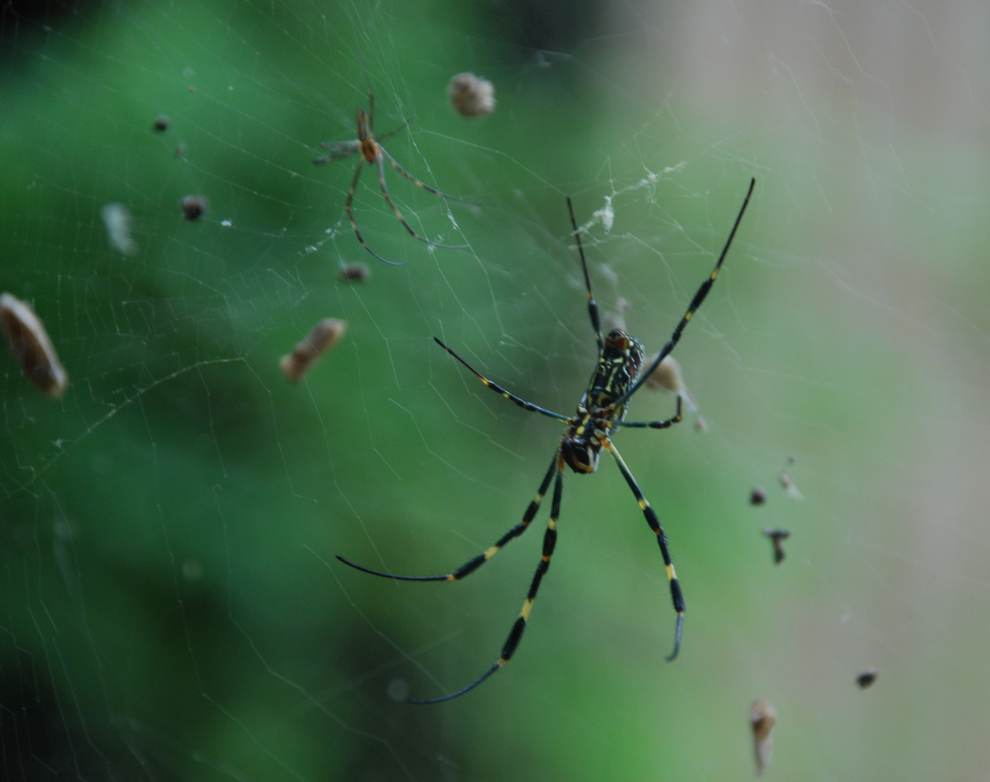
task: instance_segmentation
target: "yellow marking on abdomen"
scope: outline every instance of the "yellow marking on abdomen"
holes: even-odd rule
[[[669,582],[677,578],[673,563],[665,566],[666,575]]]
[[[645,499],[641,498],[638,500],[638,504],[641,511],[645,511],[649,506],[648,502]]]
[[[524,620],[528,621],[532,610],[533,605],[533,601],[531,599],[527,599],[523,604],[520,615]]]
[[[496,555],[500,548],[496,545],[494,545],[485,550],[483,557],[484,556],[485,561],[489,560]]]
[[[548,528],[552,530],[555,530],[557,526],[557,521],[554,519],[550,519],[548,522]]]

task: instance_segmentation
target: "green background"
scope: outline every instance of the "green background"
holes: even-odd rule
[[[11,779],[748,779],[752,773],[749,702],[765,696],[779,713],[771,778],[974,780],[990,759],[981,735],[987,700],[986,452],[987,294],[987,10],[959,2],[934,9],[778,2],[548,6],[436,3],[99,3],[29,19],[4,11],[0,68],[0,254],[4,289],[35,304],[71,377],[62,400],[42,399],[7,358],[2,368],[0,696],[1,776]],[[582,224],[612,199],[614,226],[591,225],[586,238],[596,291],[608,318],[624,307],[629,330],[656,351],[710,268],[752,175],[758,189],[724,274],[676,353],[710,430],[623,431],[616,441],[667,528],[689,606],[682,659],[667,666],[673,620],[657,548],[614,465],[566,479],[557,555],[514,663],[466,699],[428,709],[401,704],[403,692],[426,697],[461,686],[495,659],[537,562],[542,524],[461,585],[388,583],[339,567],[333,554],[404,573],[445,573],[516,524],[547,465],[561,428],[490,395],[430,340],[438,334],[494,378],[529,399],[569,413],[586,383],[595,355],[562,197],[572,195]],[[348,139],[371,88],[380,130],[411,122],[387,147],[411,172],[476,205],[444,204],[390,175],[391,189],[416,230],[468,250],[429,249],[405,236],[366,174],[354,207],[371,245],[405,265],[387,268],[360,250],[341,212],[354,161],[313,168],[318,141]],[[347,338],[296,387],[284,382],[277,361],[323,316],[348,320]],[[447,79],[469,69],[493,80],[499,106],[491,117],[465,121],[445,101]],[[110,201],[128,205],[140,253],[127,258],[109,247],[99,210]],[[635,419],[667,417],[673,398],[644,389],[631,409]],[[790,527],[787,561],[774,568],[761,527]],[[183,221],[177,201],[191,192],[207,195],[211,210],[199,224]],[[368,262],[372,279],[357,287],[336,280],[339,263]],[[786,496],[775,477],[789,456],[803,502]],[[881,670],[873,690],[858,691],[853,678],[871,665]],[[746,503],[754,484],[770,494],[764,509]],[[164,135],[150,129],[159,112],[172,118]]]

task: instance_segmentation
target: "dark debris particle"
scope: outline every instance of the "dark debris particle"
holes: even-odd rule
[[[761,487],[754,487],[751,491],[749,500],[751,505],[756,506],[761,506],[765,504],[767,499],[767,494]]]
[[[196,221],[206,214],[208,207],[208,201],[204,196],[198,195],[189,195],[182,198],[181,203],[183,214],[186,220],[191,221]]]
[[[350,282],[364,282],[370,277],[370,269],[366,264],[360,263],[354,263],[342,266],[337,275],[339,280]]]
[[[162,133],[169,129],[171,120],[167,115],[161,114],[154,119],[152,127],[155,132]]]
[[[860,689],[867,689],[875,682],[878,676],[878,670],[874,669],[870,669],[859,674],[856,678],[856,682]]]
[[[783,547],[783,541],[789,538],[791,534],[789,530],[779,529],[764,529],[761,533],[770,540],[773,547],[774,563],[779,564],[785,559],[785,553]]]

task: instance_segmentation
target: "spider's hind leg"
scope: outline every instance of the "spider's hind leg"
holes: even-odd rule
[[[547,572],[556,543],[557,533],[557,522],[559,517],[562,495],[562,475],[563,461],[558,455],[555,461],[556,476],[549,520],[544,538],[541,558],[534,574],[528,591],[519,613],[509,632],[498,659],[483,674],[467,685],[452,693],[428,699],[410,699],[410,703],[423,705],[432,704],[453,700],[466,694],[477,687],[495,673],[507,665],[515,653],[528,623],[534,603],[544,576]]]
[[[635,498],[650,528],[656,536],[665,568],[665,573],[669,584],[672,601],[676,616],[674,647],[670,655],[666,658],[668,662],[673,661],[678,655],[682,639],[685,609],[685,602],[668,547],[665,534],[656,513],[644,496],[634,477],[618,451],[609,439],[604,439],[602,445],[612,455]]]

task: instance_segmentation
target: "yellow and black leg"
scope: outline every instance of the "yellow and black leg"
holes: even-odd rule
[[[615,425],[627,428],[640,428],[663,429],[668,428],[683,421],[682,406],[682,397],[678,394],[676,402],[676,411],[674,416],[670,418],[662,420],[645,422],[630,422],[620,421]]]
[[[438,338],[434,337],[435,342],[471,372],[488,388],[510,401],[530,412],[537,412],[555,419],[570,422],[570,418],[530,402],[506,390],[486,377],[476,370],[465,360]]]
[[[559,457],[556,453],[538,489],[523,515],[522,520],[508,531],[491,546],[450,573],[432,576],[414,576],[400,575],[371,569],[353,562],[340,555],[335,556],[340,562],[354,569],[372,575],[399,581],[458,581],[469,575],[493,558],[506,544],[526,531],[539,509],[544,496],[555,473],[558,469]]]
[[[702,282],[672,334],[648,367],[639,374],[638,378],[611,406],[616,407],[623,404],[635,393],[657,368],[666,356],[670,354],[679,342],[685,328],[706,298],[718,277],[721,268],[728,254],[751,198],[755,185],[755,179],[751,179],[748,189],[733,225],[709,277]]]
[[[594,298],[587,264],[580,233],[576,220],[572,202],[569,195],[566,200],[581,263],[584,280],[586,288],[589,317],[596,336],[599,353],[603,348],[603,342],[600,323],[600,316],[597,303]]]
[[[415,186],[439,198],[470,204],[475,203],[462,197],[452,195],[428,185],[405,169],[389,152],[382,147],[380,147],[383,154],[393,169],[401,176],[409,181]],[[385,135],[378,140],[384,140]]]
[[[433,704],[453,700],[473,690],[508,663],[515,653],[528,623],[534,603],[544,576],[548,570],[557,540],[557,522],[559,518],[562,494],[562,463],[558,457],[555,461],[556,477],[548,525],[545,533],[541,558],[533,577],[525,600],[522,605],[519,615],[513,624],[504,644],[498,660],[478,678],[455,692],[429,699],[410,699],[409,703],[420,704]]]
[[[379,185],[383,198],[395,217],[411,237],[430,246],[451,249],[462,249],[467,245],[448,245],[433,241],[418,234],[406,220],[392,198],[387,187],[385,176],[383,148],[379,145],[379,154],[377,162]]]
[[[657,515],[643,495],[635,479],[618,451],[609,439],[604,439],[602,444],[614,458],[622,474],[638,503],[648,525],[656,536],[665,568],[665,572],[669,585],[673,605],[676,615],[675,636],[673,652],[665,659],[672,661],[677,657],[680,647],[683,629],[685,609],[685,602],[667,544],[666,537]]]

